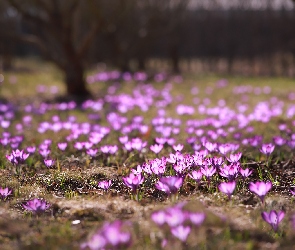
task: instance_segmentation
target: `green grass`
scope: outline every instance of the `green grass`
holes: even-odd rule
[[[52,154],[59,165],[59,169],[47,169],[42,162],[42,157],[37,154],[30,156],[24,169],[24,175],[19,179],[14,175],[12,167],[4,157],[12,150],[2,147],[0,153],[0,181],[2,186],[8,186],[14,190],[14,195],[5,202],[0,201],[0,229],[0,241],[1,249],[79,249],[80,243],[85,241],[89,235],[102,226],[104,221],[112,221],[118,219],[131,221],[130,229],[133,236],[132,249],[159,249],[163,238],[170,237],[167,228],[161,231],[150,219],[150,215],[153,211],[173,205],[172,201],[163,194],[152,191],[155,180],[146,180],[141,190],[143,196],[139,202],[130,199],[130,190],[123,185],[120,179],[134,167],[156,157],[155,153],[131,154],[120,152],[116,157],[108,157],[102,154],[93,159],[69,146],[66,152],[60,153],[56,147],[57,142],[63,141],[67,133],[57,135],[50,131],[40,135],[35,130],[39,122],[45,120],[49,121],[56,112],[51,111],[43,115],[33,117],[32,125],[24,130],[25,138],[22,148],[33,144],[37,145],[42,141],[49,138],[53,141]],[[278,235],[270,232],[270,226],[263,222],[260,215],[261,209],[258,198],[251,195],[242,183],[229,203],[225,195],[219,193],[215,184],[209,189],[205,185],[198,187],[194,181],[188,181],[182,188],[178,201],[189,201],[185,208],[191,211],[204,211],[207,216],[205,223],[190,235],[186,245],[172,239],[166,249],[265,249],[269,246],[275,249],[281,246],[291,250],[294,243],[294,233],[290,228],[288,220],[294,206],[286,192],[273,191],[266,199],[268,209],[284,209],[288,211]],[[184,83],[174,85],[171,95],[182,97],[183,101],[171,103],[166,115],[183,120],[182,129],[187,119],[201,119],[206,116],[195,113],[193,117],[175,115],[175,106],[180,103],[198,108],[197,104],[192,103],[191,88],[196,85],[201,93],[196,96],[202,100],[205,96],[204,92],[209,88],[213,88],[213,94],[208,96],[211,100],[210,108],[216,106],[219,99],[225,99],[228,106],[234,108],[237,102],[241,102],[240,96],[231,93],[234,86],[249,85],[256,87],[268,86],[272,88],[271,94],[288,103],[287,96],[294,88],[293,79],[283,78],[268,78],[188,74],[184,76]],[[16,60],[16,71],[4,72],[5,81],[1,87],[1,97],[21,107],[32,102],[39,103],[51,96],[36,94],[36,87],[41,84],[46,86],[57,85],[61,94],[65,94],[65,87],[62,82],[62,75],[53,65],[36,60]],[[50,211],[38,217],[24,213],[21,204],[32,197],[45,198],[52,206]],[[277,125],[284,122],[291,125],[291,120],[287,120],[282,116],[274,119],[269,123],[264,124],[255,122],[251,123],[257,134],[265,135],[265,140],[270,140],[277,130]],[[279,171],[287,160],[292,160],[288,166],[292,167],[294,158],[292,152],[283,149],[281,153],[276,150],[272,163],[274,167],[273,174],[284,181]],[[139,115],[144,116],[144,123],[151,127],[151,121],[159,109],[153,106],[147,113],[142,113],[138,108],[127,114],[129,118]],[[243,160],[247,163],[251,161],[266,161],[259,152],[249,152],[249,148],[243,148]],[[59,115],[64,119],[69,115],[75,115],[79,122],[87,121],[87,112],[78,109]],[[114,187],[105,193],[97,188],[97,180],[113,179]],[[257,95],[247,94],[249,99],[249,110],[260,101],[269,101],[269,95]],[[104,93],[109,83],[89,85],[92,92],[99,97]],[[134,82],[120,85],[120,93],[131,93],[136,86]],[[228,88],[216,90],[216,82],[221,78],[226,78],[229,83]],[[117,144],[118,133],[112,133],[101,144]],[[177,143],[184,143],[187,136],[184,131],[177,137]],[[158,156],[168,156],[172,149],[167,146]],[[24,115],[18,111],[13,125],[18,124]],[[165,83],[152,83],[157,90],[165,87]],[[149,146],[157,135],[153,129],[149,139]],[[188,154],[193,152],[189,145],[185,145],[185,150]],[[106,125],[104,110],[100,124]],[[71,223],[76,220],[82,221],[77,225]],[[18,81],[14,84],[9,82],[14,78]],[[213,183],[217,183],[222,178],[216,178]],[[14,135],[13,126],[8,130]],[[263,172],[263,178],[267,179],[267,173]],[[231,139],[225,138],[224,142]],[[221,218],[226,217],[226,222]]]

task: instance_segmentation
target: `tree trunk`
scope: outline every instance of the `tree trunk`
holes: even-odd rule
[[[170,51],[170,55],[172,63],[172,69],[173,73],[178,73],[176,74],[180,73],[179,60],[178,49],[176,45],[173,45]]]
[[[138,56],[137,60],[138,66],[138,70],[143,71],[145,71],[146,67],[145,62],[145,58],[142,56]]]
[[[86,83],[84,77],[84,71],[83,66],[79,63],[69,62],[64,69],[66,87],[67,91],[67,95],[74,97],[74,98],[83,99],[87,98],[91,96],[90,92],[88,91],[86,87]]]

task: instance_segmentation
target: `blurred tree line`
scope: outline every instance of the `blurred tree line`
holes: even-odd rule
[[[34,54],[39,54],[59,67],[64,72],[68,95],[89,95],[85,84],[84,71],[88,66],[98,62],[104,62],[123,71],[145,70],[152,67],[152,58],[164,62],[155,66],[165,65],[169,61],[169,70],[175,72],[180,72],[183,68],[195,70],[199,67],[202,71],[219,71],[230,73],[235,72],[236,65],[245,66],[254,68],[258,61],[269,70],[264,71],[268,74],[294,75],[295,37],[293,30],[295,23],[295,9],[270,9],[257,10],[241,8],[219,9],[192,8],[188,0],[70,0],[65,1],[55,0],[5,0],[0,2],[0,53],[3,67],[10,68],[12,56],[26,56]]]

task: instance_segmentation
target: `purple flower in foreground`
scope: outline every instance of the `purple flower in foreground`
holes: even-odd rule
[[[226,194],[226,196],[227,194],[229,199],[230,199],[232,194],[234,191],[236,186],[236,182],[234,181],[232,182],[224,182],[220,183],[220,185],[218,187],[221,192]]]
[[[98,187],[105,190],[109,189],[112,183],[112,181],[110,180],[105,180],[98,182]]]
[[[278,228],[279,225],[282,220],[283,219],[285,215],[284,211],[278,211],[272,210],[268,213],[269,212],[262,212],[261,215],[264,220],[269,224],[270,224],[275,232],[277,232]]]
[[[125,245],[129,243],[131,238],[131,237],[130,233],[122,231],[122,229],[123,223],[120,221],[116,221],[114,222],[105,224],[102,229],[102,234],[107,241],[111,246],[119,248],[118,247],[121,245]]]
[[[174,206],[175,207],[171,207],[167,209],[166,208],[165,215],[165,220],[167,224],[171,227],[175,227],[181,225],[187,218],[187,213],[183,211],[180,207]]]
[[[0,187],[0,195],[2,200],[5,200],[7,197],[8,196],[12,193],[12,190],[7,187],[5,188]]]
[[[46,201],[36,198],[32,199],[34,200],[30,200],[26,202],[26,203],[22,205],[27,211],[31,211],[37,214],[43,212],[50,207],[50,203],[49,205]]]
[[[166,212],[162,210],[158,211],[157,211],[153,213],[152,212],[151,218],[157,225],[162,226],[166,221]]]
[[[47,168],[49,168],[53,166],[55,161],[51,159],[44,159],[44,164],[45,164]]]
[[[88,248],[92,250],[113,249],[121,249],[121,247],[126,246],[130,243],[131,239],[131,236],[129,232],[122,231],[122,227],[125,225],[120,221],[116,221],[112,223],[105,223],[103,227],[99,230],[91,237],[89,241],[86,242],[81,244],[80,248],[83,249]]]
[[[107,243],[106,239],[98,232],[99,233],[94,234],[88,241],[81,244],[80,248],[83,249],[88,248],[86,249],[95,250],[105,249],[105,247]]]
[[[188,226],[180,225],[179,226],[172,228],[171,231],[172,235],[173,235],[181,241],[183,242],[186,241],[187,238],[191,230],[192,229]]]
[[[272,187],[272,183],[270,182],[255,182],[257,183],[251,182],[249,185],[249,187],[250,191],[258,195],[262,202],[263,203],[264,203],[264,199],[265,195],[269,192]]]
[[[191,212],[191,214],[190,212],[188,216],[189,218],[191,223],[194,225],[198,226],[202,224],[205,219],[206,216],[205,213],[199,212],[201,213],[197,212]]]
[[[173,176],[169,176],[167,177],[161,177],[157,184],[155,184],[155,187],[159,190],[163,191],[168,194],[176,194],[179,189],[182,186],[183,182],[183,178],[181,177]]]
[[[260,148],[260,152],[266,155],[269,155],[274,151],[275,145],[274,145],[270,143],[268,144],[263,144],[261,150]]]
[[[28,158],[29,154],[24,153],[23,150],[15,149],[17,150],[13,151],[12,152],[10,155],[6,155],[6,158],[14,165],[16,165],[24,163],[24,161]]]
[[[135,175],[135,174],[131,172],[129,175],[130,176],[124,177],[122,178],[124,183],[126,186],[131,188],[133,192],[135,192],[138,186],[143,183],[144,179],[144,178],[141,174],[137,175]]]

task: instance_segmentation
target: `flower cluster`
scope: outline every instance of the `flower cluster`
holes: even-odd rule
[[[187,211],[183,208],[186,203],[181,203],[163,210],[160,210],[152,213],[151,218],[158,226],[163,227],[164,225],[168,225],[170,229],[170,233],[175,237],[184,242],[187,238],[193,226],[197,227],[201,225],[205,219],[205,213],[201,212],[193,212]]]
[[[105,223],[103,227],[100,229],[94,234],[91,237],[88,241],[81,244],[81,249],[89,248],[90,250],[111,249],[120,249],[127,246],[131,244],[131,234],[125,230],[124,229],[125,224],[121,221],[118,220],[111,223]]]
[[[14,165],[16,165],[23,164],[25,161],[29,156],[29,154],[23,152],[25,151],[17,149],[14,152],[14,149],[10,155],[6,155],[6,158]]]
[[[25,210],[32,212],[36,214],[41,214],[41,213],[46,211],[50,206],[45,200],[37,199],[39,198],[35,198],[31,200],[30,200],[23,204],[22,205]]]

